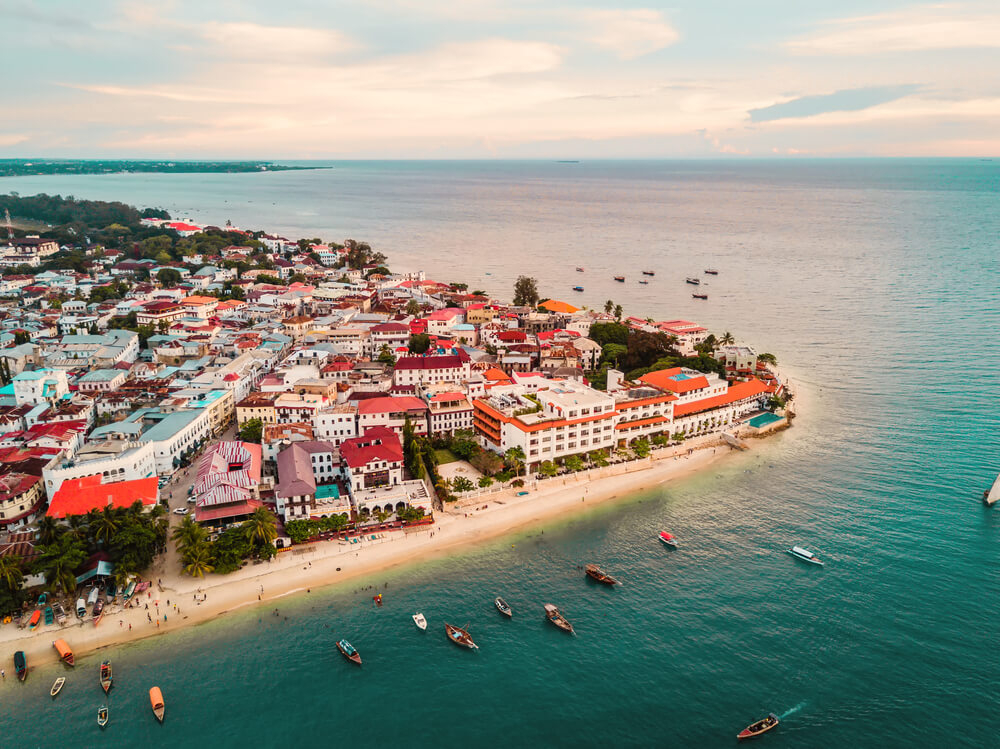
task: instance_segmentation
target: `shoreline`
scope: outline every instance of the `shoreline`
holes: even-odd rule
[[[568,517],[613,500],[621,499],[657,485],[687,478],[721,461],[734,450],[714,439],[665,450],[642,460],[596,469],[601,475],[572,474],[542,481],[524,497],[517,497],[514,489],[483,496],[478,504],[485,510],[438,512],[434,525],[382,534],[384,538],[362,542],[361,547],[331,540],[293,547],[269,563],[253,563],[225,577],[197,579],[165,571],[149,590],[149,597],[137,597],[138,607],[109,609],[98,628],[89,620],[29,632],[9,626],[0,630],[0,639],[6,652],[4,658],[11,658],[15,650],[25,650],[30,670],[58,662],[51,641],[65,638],[78,660],[98,651],[185,629],[255,605],[264,606],[293,595],[305,594],[413,562],[422,562],[564,516]],[[194,601],[204,595],[204,602]]]

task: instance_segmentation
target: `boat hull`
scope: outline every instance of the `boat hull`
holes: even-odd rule
[[[776,716],[772,716],[774,721],[769,724],[765,724],[761,721],[745,728],[737,735],[737,739],[740,741],[756,738],[774,729],[779,725],[779,721]]]
[[[338,649],[345,658],[350,662],[360,666],[362,665],[362,660],[360,654],[355,650],[352,652],[346,649],[339,641],[337,644]]]
[[[508,618],[512,618],[513,613],[511,607],[507,603],[498,597],[495,601],[495,606],[500,613]]]
[[[14,656],[15,670],[18,680],[22,682],[25,681],[27,673],[26,654],[22,651],[17,651]]]
[[[824,563],[820,560],[814,557],[807,557],[799,554],[791,550],[788,550],[787,553],[797,560],[806,563],[818,566],[824,566]]]
[[[458,646],[469,649],[478,649],[478,647],[474,642],[468,632],[462,629],[446,623],[445,625],[447,638],[453,643]]]
[[[588,565],[585,571],[587,577],[601,584],[611,587],[620,584],[618,580],[600,570],[592,565]]]
[[[677,542],[671,539],[666,539],[661,536],[659,540],[662,544],[672,549],[677,549]]]

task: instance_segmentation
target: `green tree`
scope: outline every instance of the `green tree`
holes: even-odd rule
[[[38,522],[39,538],[40,543],[44,545],[50,544],[54,542],[64,529],[53,517],[46,515]]]
[[[250,418],[245,421],[238,434],[240,440],[248,443],[259,444],[261,443],[263,428],[263,421],[258,418]]]
[[[609,464],[608,455],[606,450],[601,449],[590,452],[589,458],[592,464],[598,467],[604,467]]]
[[[771,353],[763,353],[758,356],[758,360],[767,364],[773,365],[777,365],[777,360],[775,355]]]
[[[609,299],[605,302],[604,309],[605,313],[610,315],[614,311],[615,305],[613,301]]]
[[[724,346],[729,346],[735,344],[735,339],[733,335],[727,330],[719,340],[719,343]]]
[[[602,348],[601,360],[610,363],[617,368],[619,362],[628,354],[628,347],[624,345],[613,343],[607,343]]]
[[[419,315],[421,311],[421,307],[419,303],[414,299],[410,299],[407,304],[405,310],[406,314],[410,316],[415,316]]]
[[[390,365],[390,366],[394,365],[396,361],[396,357],[395,357],[387,344],[383,344],[379,352],[378,359],[379,362]]]
[[[522,275],[515,281],[513,304],[516,306],[535,306],[539,300],[539,296],[536,279]]]
[[[35,569],[43,573],[49,583],[67,593],[72,593],[76,588],[76,569],[86,560],[87,555],[83,542],[72,534],[64,533],[48,546],[41,547],[41,553],[35,563]]]
[[[567,469],[574,472],[579,471],[583,469],[583,461],[579,455],[572,455],[565,458],[564,464]]]
[[[523,449],[519,446],[515,446],[505,451],[505,461],[508,468],[514,471],[516,477],[523,470],[526,457]]]
[[[424,354],[430,348],[431,340],[429,335],[421,333],[422,334],[414,334],[410,336],[408,347],[409,351],[414,354]]]
[[[482,475],[478,480],[478,486],[481,488],[487,488],[491,486],[494,482],[493,478],[487,475]]]
[[[545,477],[554,477],[558,472],[558,467],[551,461],[547,460],[540,463],[538,470],[539,474]]]
[[[616,321],[620,322],[623,315],[623,306],[619,304],[614,307],[614,314]]]
[[[471,480],[463,476],[458,476],[452,480],[452,488],[457,493],[463,493],[471,491],[476,488]]]
[[[629,338],[629,331],[627,327],[618,323],[601,322],[592,324],[589,333],[589,337],[601,346],[611,343],[622,345],[627,345]]]
[[[471,464],[481,473],[487,476],[493,476],[503,469],[503,460],[495,453],[489,450],[481,450],[470,459]]]
[[[206,574],[211,573],[214,569],[211,552],[207,544],[204,543],[193,548],[184,556],[183,569],[184,573],[193,577],[203,578]]]
[[[462,460],[469,460],[477,454],[481,449],[475,439],[474,433],[470,430],[457,430],[452,438],[449,447],[452,453]]]
[[[632,450],[638,458],[645,458],[649,456],[650,452],[650,445],[648,439],[642,438],[634,442],[631,447]]]
[[[103,543],[107,543],[120,527],[120,521],[113,507],[109,506],[105,506],[89,525],[94,535],[96,541]]]
[[[179,284],[182,279],[181,273],[177,270],[173,268],[163,268],[157,272],[156,277],[157,281],[164,287],[171,287]],[[169,261],[169,256],[166,261]]]
[[[28,332],[22,330],[14,331],[14,341],[15,345],[21,345],[30,342],[31,338]]]
[[[15,555],[0,557],[0,586],[4,586],[11,591],[15,591],[20,589],[23,581],[23,571],[21,565],[21,558]]]
[[[263,507],[256,508],[248,519],[243,525],[251,542],[255,544],[273,543],[277,536],[276,523],[276,518],[271,511]]]

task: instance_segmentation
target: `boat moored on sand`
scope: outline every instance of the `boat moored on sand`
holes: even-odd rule
[[[103,596],[98,598],[93,607],[93,612],[94,626],[96,627],[102,619],[105,606],[105,601]]]
[[[362,665],[362,660],[360,655],[356,649],[345,639],[342,639],[336,643],[339,650],[346,659],[357,665]]]
[[[24,651],[15,651],[14,658],[15,672],[19,681],[23,682],[26,678],[27,672],[26,655]]]
[[[499,612],[509,618],[512,618],[512,610],[510,606],[505,602],[503,598],[497,597],[494,602],[496,607]]]
[[[676,538],[670,533],[665,531],[661,531],[658,536],[659,540],[665,545],[671,548],[676,549],[678,546]]]
[[[449,640],[457,645],[470,649],[478,649],[471,636],[467,630],[456,626],[445,623],[446,633]]]
[[[824,564],[816,555],[804,548],[799,546],[794,546],[786,552],[803,561],[820,566]]]
[[[574,629],[572,625],[561,613],[555,605],[546,603],[544,607],[546,619],[557,627],[566,632],[570,633],[574,633]]]
[[[75,657],[72,650],[63,639],[58,639],[53,642],[53,646],[59,654],[60,660],[71,667],[75,665]]]
[[[778,718],[774,713],[770,713],[766,718],[756,722],[741,731],[737,736],[737,740],[744,740],[754,738],[775,728],[780,723]]]
[[[586,576],[600,583],[611,586],[621,584],[618,580],[603,571],[600,567],[595,564],[587,564],[585,567],[585,572]]]

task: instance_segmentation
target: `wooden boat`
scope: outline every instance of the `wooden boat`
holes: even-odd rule
[[[58,639],[53,642],[53,646],[59,654],[60,660],[71,667],[75,665],[75,658],[72,650],[63,639]]]
[[[470,649],[478,649],[471,636],[467,630],[456,626],[445,623],[446,633],[450,641],[457,645]]]
[[[578,292],[582,292],[584,291],[584,287],[580,286],[575,286],[574,285],[573,290]]]
[[[988,507],[992,507],[996,502],[1000,501],[1000,474],[998,474],[990,489],[983,492],[983,503]]]
[[[102,662],[100,669],[100,684],[107,695],[112,685],[113,679],[112,667],[110,661],[106,660]]]
[[[700,285],[700,279],[695,277],[688,277],[685,279],[686,283],[694,285]]]
[[[671,534],[665,531],[661,531],[658,537],[661,542],[668,547],[676,549],[678,545],[675,537]]]
[[[644,285],[648,285],[649,282],[646,280],[639,280],[639,282],[637,283]]]
[[[123,603],[127,603],[134,593],[137,584],[135,580],[131,580],[128,584],[123,594]]]
[[[691,296],[696,299],[707,300],[709,295],[705,294],[699,294],[695,293]]]
[[[103,617],[105,602],[103,597],[99,597],[93,608],[94,627],[95,627],[99,624]]]
[[[84,598],[80,596],[76,603],[76,613],[77,617],[81,619],[85,618],[87,614],[86,605]]]
[[[719,273],[720,272],[716,269],[706,269],[705,268],[704,273],[710,275],[718,275]]]
[[[67,614],[64,607],[59,601],[54,604],[54,608],[57,621],[60,625],[65,624],[67,618]]]
[[[579,272],[584,272],[584,268],[582,267],[576,267],[576,271]]]
[[[754,738],[775,728],[779,723],[779,719],[775,714],[771,713],[766,718],[756,722],[741,731],[737,736],[737,740],[744,740]]]
[[[88,606],[94,606],[97,602],[100,595],[100,591],[99,587],[95,586],[89,591],[86,602]]]
[[[44,614],[44,622],[46,625],[50,625],[54,623],[55,619],[53,608],[51,605],[45,607]]]
[[[594,564],[588,564],[585,568],[585,574],[590,578],[600,583],[611,586],[620,584],[618,580],[606,573]]]
[[[614,280],[618,282],[623,282],[625,281],[625,277],[623,276],[614,276]]]
[[[362,660],[360,655],[356,649],[345,639],[341,639],[337,644],[338,649],[346,659],[357,665],[362,665]]]
[[[41,609],[35,609],[31,616],[29,620],[28,627],[31,630],[35,630],[41,622],[42,613]]]
[[[564,631],[571,633],[574,632],[573,626],[568,620],[563,617],[557,607],[548,603],[544,605],[545,614],[548,621]]]
[[[15,670],[18,680],[22,682],[25,681],[27,673],[26,656],[25,651],[16,651],[14,655],[14,660]]]
[[[149,690],[150,705],[153,712],[158,721],[162,723],[164,719],[165,706],[161,691],[159,687],[155,686]]]
[[[654,276],[656,272],[649,270],[644,270],[643,269],[642,274],[648,276]]]
[[[107,705],[103,705],[99,708],[98,715],[98,724],[102,729],[107,725],[109,717],[109,713]]]
[[[50,690],[50,697],[55,698],[61,690],[66,681],[66,677],[60,677],[55,680],[53,685]]]
[[[499,612],[509,618],[512,618],[513,613],[511,608],[501,597],[497,597],[494,602],[496,607]]]
[[[799,546],[793,546],[792,549],[787,550],[788,553],[800,560],[820,566],[824,564],[818,557],[811,552]]]
[[[422,630],[426,630],[427,626],[427,621],[422,613],[418,613],[413,615],[413,620],[415,624],[418,628]]]
[[[44,592],[39,595],[37,602],[37,606],[40,608],[46,605],[48,600],[48,593]]]

